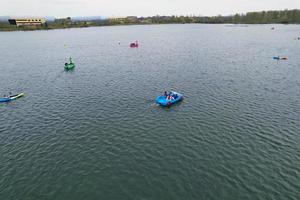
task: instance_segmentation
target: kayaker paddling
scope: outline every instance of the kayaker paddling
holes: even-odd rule
[[[9,93],[9,96],[5,95],[2,95],[5,97],[1,98],[0,97],[0,102],[9,102],[16,99],[21,97],[24,96],[24,93],[20,93],[15,95],[11,95],[11,93]]]
[[[273,59],[278,60],[287,60],[288,58],[287,57],[283,57],[277,56],[278,57],[273,57]]]
[[[65,68],[64,66],[65,70],[70,70],[74,68],[75,68],[75,64],[72,62],[72,58],[70,56],[69,61],[69,63],[65,63]]]

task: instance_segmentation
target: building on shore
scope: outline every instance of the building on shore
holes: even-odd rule
[[[20,18],[16,19],[8,19],[8,20],[11,25],[22,26],[40,26],[45,23],[46,23],[46,20],[43,18]]]
[[[136,16],[127,16],[126,19],[128,22],[132,22],[133,23],[138,22],[138,17]]]
[[[139,22],[139,18],[136,16],[129,16],[125,17],[115,17],[109,18],[109,21],[114,24],[116,23],[117,24],[124,24],[137,23]]]

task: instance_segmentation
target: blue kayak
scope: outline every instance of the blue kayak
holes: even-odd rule
[[[278,60],[287,60],[289,58],[285,57],[273,57],[273,59]]]
[[[0,98],[0,103],[3,102],[9,102],[16,99],[21,97],[24,96],[24,93],[21,93],[7,97]]]
[[[165,96],[158,96],[156,99],[156,103],[162,106],[170,106],[182,100],[183,100],[183,95],[180,94],[176,92],[171,91],[173,92],[170,92],[171,99],[166,99],[168,98],[164,95]]]

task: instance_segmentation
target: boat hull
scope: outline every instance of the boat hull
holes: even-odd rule
[[[0,102],[2,103],[3,102],[8,102],[12,100],[9,98],[0,98]]]

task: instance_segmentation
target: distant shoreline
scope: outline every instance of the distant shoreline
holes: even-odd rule
[[[254,12],[249,12],[245,14],[237,14],[229,16],[214,16],[210,17],[200,16],[162,16],[142,17],[130,16],[122,18],[116,18],[87,20],[83,21],[77,20],[72,20],[70,17],[61,19],[56,19],[53,21],[48,21],[38,26],[21,26],[11,25],[7,22],[0,22],[0,31],[6,31],[4,32],[15,31],[25,31],[48,30],[76,28],[99,27],[107,26],[126,25],[144,25],[167,24],[237,24],[249,25],[270,24],[287,24],[300,25],[300,10],[295,9],[293,10],[270,11]]]

